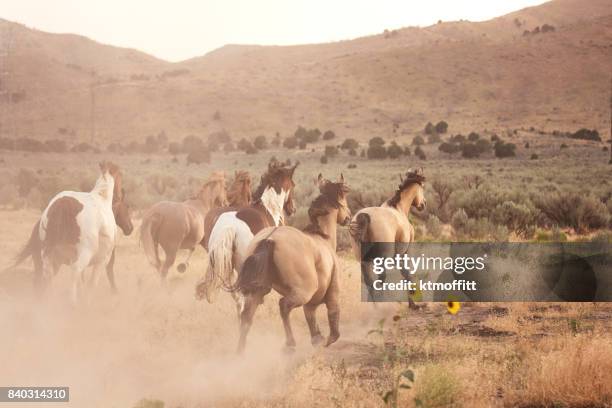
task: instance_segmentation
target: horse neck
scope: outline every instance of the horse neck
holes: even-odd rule
[[[238,207],[247,206],[250,202],[250,194],[247,192],[245,187],[241,187],[237,190],[232,190],[228,195],[228,199],[230,206],[234,206]]]
[[[284,213],[283,209],[288,193],[281,189],[281,194],[277,193],[273,187],[269,186],[264,191],[261,196],[260,201],[263,206],[272,218],[276,226],[280,225],[283,220]]]
[[[324,215],[317,217],[317,223],[319,228],[326,236],[325,240],[331,245],[334,251],[336,251],[337,243],[337,215],[338,209],[330,209],[328,213]]]
[[[408,217],[412,206],[412,204],[416,197],[417,191],[417,184],[413,184],[400,193],[400,199],[396,207],[397,209]]]
[[[205,194],[199,193],[197,196],[186,201],[186,203],[203,213],[209,211],[213,206],[214,200],[209,194]]]
[[[97,194],[101,197],[104,202],[112,203],[113,198],[114,182],[114,178],[109,175],[106,179],[103,175],[98,178],[94,187],[91,192],[93,194]]]

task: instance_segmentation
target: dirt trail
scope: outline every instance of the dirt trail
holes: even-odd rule
[[[181,275],[173,270],[167,289],[163,288],[138,245],[136,235],[119,238],[116,272],[120,294],[111,296],[105,276],[81,307],[73,308],[69,302],[70,274],[66,269],[59,273],[43,298],[36,298],[31,287],[31,266],[27,264],[0,275],[0,322],[3,333],[0,337],[0,384],[40,385],[67,385],[71,387],[71,406],[106,407],[129,407],[142,398],[161,399],[171,405],[193,406],[204,403],[227,403],[240,398],[269,398],[281,394],[295,367],[316,356],[331,359],[361,354],[361,347],[368,344],[367,331],[388,308],[361,304],[359,298],[359,280],[356,263],[344,261],[341,325],[342,338],[330,349],[312,349],[302,311],[298,309],[292,315],[298,347],[293,356],[282,354],[284,335],[277,309],[278,296],[270,294],[257,312],[244,357],[235,356],[238,327],[233,302],[228,294],[220,294],[214,304],[195,301],[193,288],[205,265],[205,253],[199,249],[187,273]],[[19,237],[0,236],[3,250],[0,254],[5,266],[28,234],[28,228],[12,226]],[[321,306],[317,313],[324,335],[328,332],[325,308]],[[25,221],[17,217],[15,223]]]

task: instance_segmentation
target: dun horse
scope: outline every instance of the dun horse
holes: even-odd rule
[[[292,196],[294,185],[292,178],[295,170],[299,163],[292,166],[275,161],[271,161],[268,166],[267,172],[261,177],[261,181],[255,193],[251,205],[244,207],[235,207],[221,208],[211,212],[207,217],[207,225],[210,230],[209,238],[205,240],[209,254],[209,265],[205,276],[196,286],[196,296],[199,300],[205,297],[211,303],[213,294],[222,285],[226,290],[230,287],[235,275],[234,271],[239,271],[245,258],[246,249],[255,234],[266,227],[284,224],[285,215],[292,215],[295,211]],[[232,292],[236,303],[238,314],[242,307],[241,299]]]
[[[227,205],[227,195],[224,175],[220,173],[213,173],[210,178],[202,187],[196,196],[184,202],[161,201],[157,203],[147,211],[143,218],[140,235],[140,240],[144,248],[146,256],[159,273],[162,280],[165,280],[169,269],[174,263],[179,249],[188,249],[189,253],[184,263],[179,264],[178,271],[182,273],[187,269],[189,260],[197,245],[202,242],[204,235],[204,222],[206,215],[213,207]],[[242,186],[246,186],[250,189],[250,180],[248,176],[241,175],[233,189],[233,196],[237,201],[248,198]],[[159,246],[161,246],[165,254],[165,260],[161,261],[159,255]]]
[[[44,285],[51,277],[57,273],[61,265],[68,265],[73,271],[72,301],[77,304],[80,285],[84,279],[84,271],[89,265],[93,268],[90,283],[97,284],[101,270],[106,267],[107,275],[112,289],[116,290],[113,271],[116,230],[117,224],[127,236],[133,231],[129,208],[125,202],[125,195],[121,187],[122,176],[118,167],[110,162],[100,162],[101,174],[91,192],[81,192],[65,191],[58,194],[52,199],[33,229],[29,241],[16,258],[16,266],[31,256],[35,266],[35,284],[40,287]]]
[[[273,289],[283,296],[278,303],[286,335],[286,348],[291,351],[296,345],[290,322],[290,313],[294,308],[302,306],[310,331],[312,344],[317,345],[324,341],[316,320],[316,308],[324,302],[327,308],[330,331],[326,346],[332,345],[339,337],[339,287],[338,276],[339,270],[336,252],[336,234],[337,224],[346,225],[350,220],[350,211],[345,198],[349,188],[345,185],[343,175],[337,183],[323,179],[320,174],[318,180],[321,195],[314,200],[309,209],[310,224],[302,231],[289,226],[271,227],[260,231],[253,239],[246,252],[247,257],[233,290],[238,290],[245,298],[244,307],[240,314],[240,337],[238,347],[238,353],[243,351],[256,308],[263,302],[263,297]]]
[[[414,229],[408,218],[412,206],[422,211],[426,205],[424,194],[424,184],[425,178],[422,167],[416,170],[410,170],[406,173],[405,178],[400,177],[400,184],[394,195],[380,206],[363,208],[356,213],[349,227],[352,245],[356,258],[361,260],[361,242],[384,242],[407,243],[414,241]],[[374,279],[371,273],[362,270],[365,283],[372,297],[371,286]],[[414,306],[412,298],[409,305]]]

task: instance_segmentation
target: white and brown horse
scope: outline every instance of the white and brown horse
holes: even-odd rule
[[[242,266],[247,248],[254,235],[264,228],[284,224],[285,215],[291,215],[295,212],[295,208],[292,197],[292,192],[295,185],[292,178],[298,163],[293,166],[275,161],[270,161],[267,171],[261,178],[261,182],[254,194],[251,205],[244,207],[233,207],[223,208],[210,212],[207,218],[207,223],[210,227],[210,232],[205,239],[209,253],[209,262],[205,277],[196,285],[196,296],[199,300],[205,297],[211,303],[214,294],[220,286],[227,290],[235,279],[236,273]],[[238,312],[242,309],[242,299],[232,292]]]
[[[166,278],[169,268],[174,264],[178,250],[183,249],[189,249],[189,254],[184,263],[179,264],[178,271],[182,273],[187,269],[189,260],[197,245],[202,243],[205,231],[205,217],[212,208],[227,205],[227,194],[224,173],[213,173],[202,187],[196,196],[183,202],[162,201],[155,204],[147,211],[143,217],[140,234],[140,241],[144,248],[146,256],[159,273],[163,282]],[[242,177],[238,183],[250,186],[250,177]],[[165,258],[162,263],[159,254],[159,246],[161,246],[165,254]],[[245,196],[235,193],[236,199]],[[240,190],[236,186],[236,191]]]
[[[245,253],[246,258],[233,290],[238,291],[244,296],[244,306],[240,314],[240,337],[238,347],[238,353],[243,351],[256,308],[263,302],[263,297],[273,289],[282,296],[279,302],[279,307],[286,335],[286,348],[291,351],[296,345],[290,322],[290,313],[294,308],[302,306],[310,331],[312,344],[316,346],[324,340],[316,321],[316,308],[324,302],[327,308],[330,331],[326,346],[335,342],[339,337],[339,269],[336,253],[337,225],[347,225],[350,220],[350,212],[346,199],[347,188],[341,175],[339,182],[324,180],[320,174],[318,180],[321,194],[313,201],[309,209],[310,224],[302,231],[291,226],[270,227],[262,230],[253,239]]]
[[[134,230],[130,218],[129,208],[125,202],[125,196],[121,187],[122,176],[118,167],[111,162],[101,162],[100,166],[101,174],[91,192],[83,192],[65,191],[58,194],[51,200],[33,230],[30,239],[22,251],[17,256],[16,265],[31,256],[35,265],[35,282],[41,287],[65,264],[72,269],[72,302],[77,303],[81,284],[84,280],[84,272],[87,267],[93,267],[90,283],[97,284],[101,270],[105,268],[112,290],[116,289],[114,280],[113,269],[116,232],[116,225],[120,226],[126,236]]]
[[[392,197],[378,207],[366,207],[356,213],[349,226],[352,247],[357,260],[361,260],[361,245],[365,242],[409,243],[414,241],[414,229],[409,220],[409,214],[412,207],[422,210],[426,207],[426,200],[424,194],[424,186],[425,178],[422,167],[416,170],[409,170],[404,178],[400,177],[400,184]],[[370,290],[374,278],[372,274],[362,269],[365,286]],[[410,306],[414,306],[411,298],[410,300]]]

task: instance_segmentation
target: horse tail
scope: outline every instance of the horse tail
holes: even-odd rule
[[[367,242],[368,238],[368,234],[369,228],[371,221],[369,214],[365,213],[359,213],[355,218],[349,225],[349,230],[350,234],[354,240],[358,243]]]
[[[258,243],[253,252],[245,261],[239,275],[236,283],[232,289],[234,291],[239,291],[245,295],[256,293],[265,294],[269,292],[272,286],[271,281],[271,276],[274,266],[273,254],[275,246],[275,241],[268,239],[264,239]]]
[[[158,243],[154,235],[156,235],[161,221],[161,215],[156,212],[145,214],[140,230],[140,242],[144,249],[146,255],[149,261],[155,268],[159,268],[161,265],[161,261],[159,257],[158,247]]]
[[[39,219],[32,230],[30,237],[28,241],[14,258],[14,264],[8,269],[14,268],[24,262],[27,258],[32,257],[37,268],[39,264],[42,264],[41,256],[42,244],[39,233],[40,223]]]
[[[208,244],[208,265],[206,274],[196,285],[196,298],[201,299],[205,298],[211,304],[213,300],[213,293],[219,285],[230,291],[232,286],[229,282],[233,272],[233,264],[234,246],[236,235],[235,228],[230,226],[224,228],[222,232],[218,235],[211,235]]]

